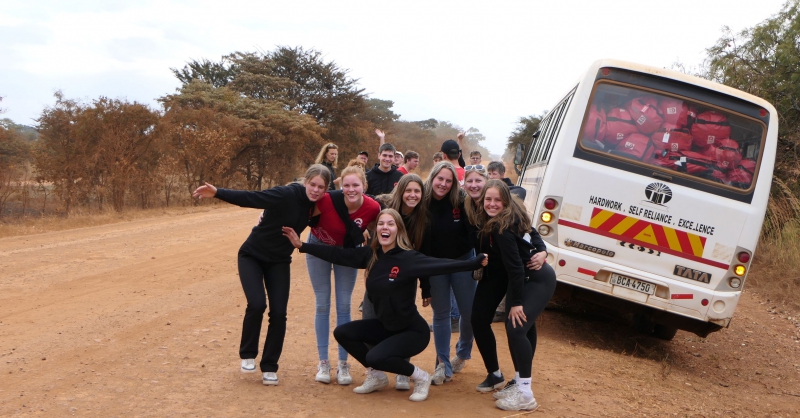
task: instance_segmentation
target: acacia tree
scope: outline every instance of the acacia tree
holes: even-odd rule
[[[534,133],[539,130],[539,124],[547,112],[543,112],[540,116],[532,116],[520,117],[514,130],[509,137],[507,141],[506,149],[502,157],[504,161],[512,161],[518,144],[525,144],[527,151],[531,146],[531,140]]]
[[[6,120],[0,121],[0,217],[2,217],[7,202],[15,190],[14,184],[18,179],[26,163],[30,157],[30,147],[22,138],[15,128],[13,124]]]
[[[734,34],[726,27],[721,38],[712,47],[707,49],[708,56],[704,64],[701,75],[714,81],[731,86],[763,98],[773,104],[778,112],[780,125],[775,175],[790,186],[796,195],[800,190],[798,160],[800,152],[800,2],[796,0],[788,0],[777,14],[755,26]]]

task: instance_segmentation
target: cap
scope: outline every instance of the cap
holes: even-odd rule
[[[399,151],[395,151],[395,155],[399,155],[398,154],[402,157],[404,157],[404,154],[403,153]]]
[[[449,157],[452,158],[457,158],[460,151],[458,143],[454,140],[451,139],[444,142],[441,147],[441,151]]]
[[[367,151],[361,151],[356,155],[364,155],[368,157],[369,155]]]

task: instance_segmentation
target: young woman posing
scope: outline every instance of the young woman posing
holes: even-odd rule
[[[433,312],[433,332],[437,356],[433,384],[439,385],[452,379],[452,375],[461,371],[467,360],[471,358],[473,339],[471,320],[472,302],[475,294],[476,284],[470,272],[457,272],[430,277],[431,297],[431,304]],[[421,252],[433,257],[463,260],[471,259],[474,254],[473,244],[470,238],[469,225],[464,208],[464,198],[461,194],[455,167],[449,162],[443,161],[434,166],[425,184],[423,202],[423,207],[428,209],[430,224],[421,248]],[[451,323],[450,319],[451,305],[451,288],[461,315],[459,331],[459,340],[456,346],[456,355],[450,360]]]
[[[495,310],[503,297],[507,296],[508,317],[506,321],[506,331],[509,347],[516,372],[514,382],[502,391],[495,394],[497,408],[508,410],[535,410],[538,406],[531,390],[531,368],[537,341],[535,322],[552,296],[556,283],[555,271],[545,262],[546,247],[536,231],[531,229],[531,220],[521,202],[513,198],[507,185],[499,180],[488,180],[481,195],[482,207],[473,220],[478,227],[479,250],[490,255],[492,261],[485,269],[474,300],[472,321],[474,325],[475,339],[485,363],[488,375],[485,381],[478,386],[478,391],[490,391],[502,385],[504,380],[498,364],[495,339],[490,326]],[[533,251],[533,270],[525,268],[524,263]],[[526,233],[530,234],[532,244],[522,238]]]
[[[373,199],[362,194],[367,186],[364,171],[358,167],[351,166],[344,169],[341,174],[342,190],[332,191],[326,194],[316,202],[315,216],[320,215],[318,223],[312,228],[308,238],[308,243],[317,244],[353,247],[363,241],[362,232],[375,221],[380,210],[380,205]],[[316,311],[314,324],[319,358],[318,370],[315,378],[316,382],[330,383],[331,379],[328,355],[331,296],[331,271],[333,271],[335,288],[337,325],[341,325],[350,321],[351,301],[358,270],[354,268],[334,264],[306,253],[306,259],[309,276],[316,299]],[[337,372],[337,382],[341,385],[346,385],[352,382],[347,361],[347,352],[340,345]],[[342,217],[346,210],[349,225],[345,224]],[[360,241],[355,243],[352,234]]]
[[[299,235],[306,227],[313,213],[315,202],[324,195],[330,181],[330,172],[324,165],[314,164],[306,172],[304,181],[261,191],[241,191],[217,188],[207,183],[193,191],[193,197],[200,199],[213,197],[243,207],[264,209],[262,217],[238,252],[238,267],[240,279],[247,300],[240,346],[241,369],[242,373],[254,373],[263,316],[269,299],[269,323],[260,364],[263,385],[277,385],[278,361],[282,351],[286,328],[286,318],[290,284],[290,262],[294,247],[281,237],[283,227],[287,225]]]
[[[384,374],[374,371],[385,371],[407,376],[414,380],[414,392],[409,399],[413,401],[426,400],[431,381],[428,373],[410,363],[407,359],[422,352],[431,340],[427,323],[417,310],[415,302],[417,277],[444,274],[456,271],[470,271],[488,263],[484,254],[470,260],[447,260],[428,257],[412,249],[400,214],[392,209],[385,209],[379,214],[376,230],[377,236],[370,247],[346,248],[302,243],[293,228],[283,228],[284,234],[300,252],[305,252],[334,263],[367,270],[366,285],[370,300],[374,306],[377,318],[357,320],[338,326],[334,331],[334,336],[339,343],[364,366],[374,369],[356,393],[369,393],[388,386],[388,380]]]

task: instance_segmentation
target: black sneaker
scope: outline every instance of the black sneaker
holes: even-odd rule
[[[492,373],[489,373],[484,381],[477,386],[476,390],[480,392],[491,392],[498,388],[502,387],[505,382],[501,373],[500,377],[496,376]]]

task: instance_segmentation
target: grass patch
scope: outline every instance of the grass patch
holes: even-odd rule
[[[747,281],[748,286],[767,299],[793,311],[800,310],[800,268],[800,222],[794,220],[784,224],[779,232],[766,236],[762,236]]]
[[[35,234],[111,224],[149,218],[168,216],[178,216],[192,213],[205,212],[224,207],[228,207],[231,205],[221,205],[215,202],[196,206],[180,206],[163,208],[141,209],[130,208],[122,212],[116,212],[110,209],[103,211],[90,211],[79,208],[72,212],[69,217],[62,215],[48,215],[41,217],[25,217],[10,219],[4,219],[0,224],[0,238]]]

